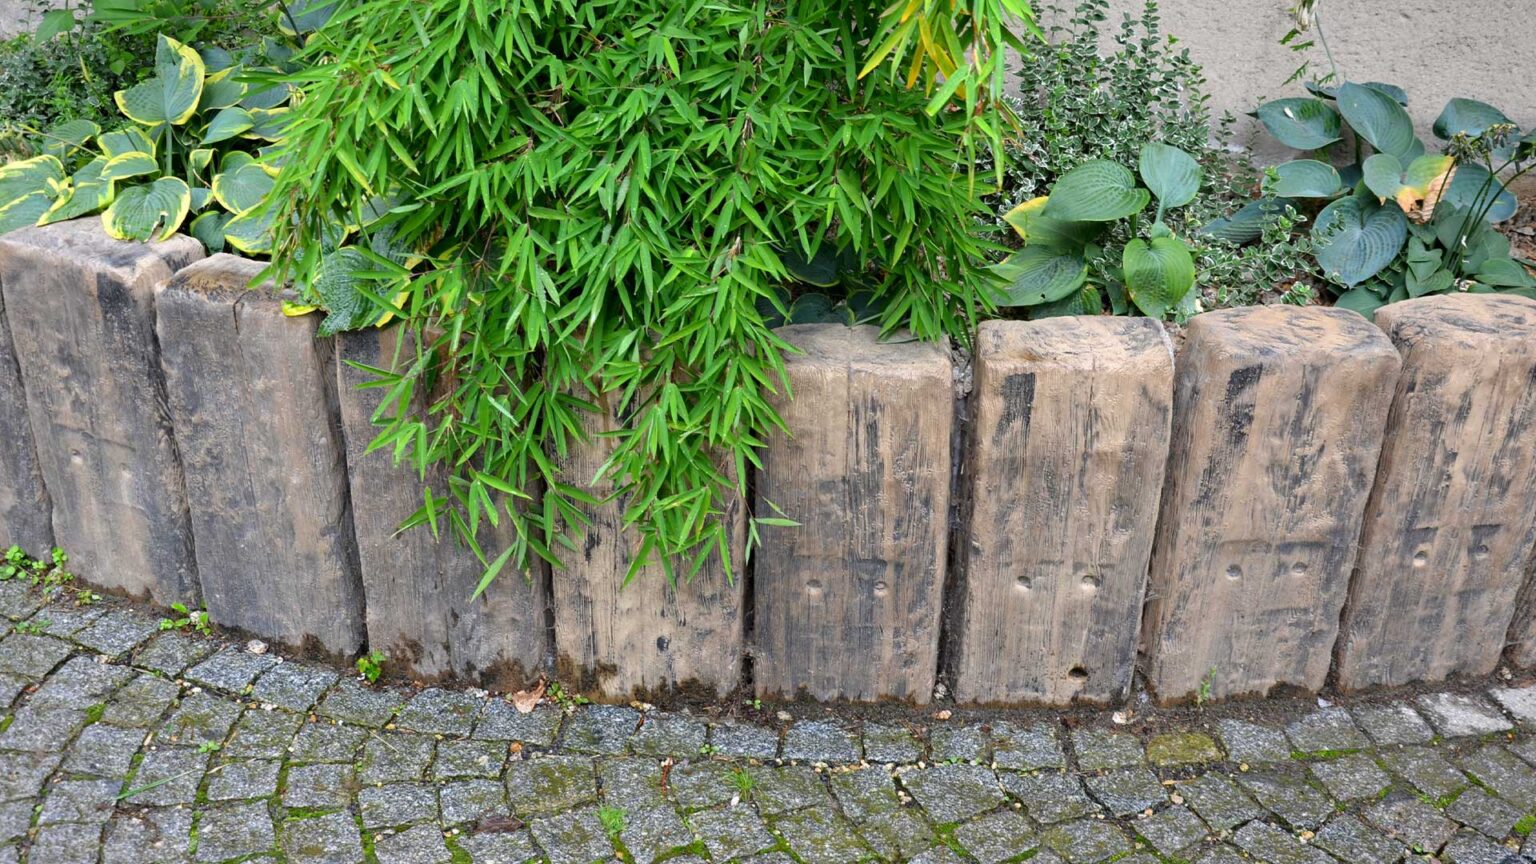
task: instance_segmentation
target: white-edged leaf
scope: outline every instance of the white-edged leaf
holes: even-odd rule
[[[127,153],[138,152],[153,156],[157,153],[155,143],[138,127],[132,126],[104,133],[98,137],[98,142],[104,154],[110,158]]]
[[[212,184],[212,195],[222,206],[233,213],[242,213],[260,204],[275,185],[275,180],[258,163],[247,162],[232,170],[227,170],[215,175]]]
[[[155,241],[168,239],[178,231],[189,212],[191,201],[190,189],[182,179],[171,177],[162,177],[150,183],[133,186],[118,191],[114,200],[102,216],[102,224],[109,235],[122,240]]]
[[[68,180],[68,196],[58,198],[39,224],[50,224],[80,217],[97,211],[111,203],[113,196],[113,183],[102,175],[109,161],[104,156],[98,156],[75,172]]]
[[[196,51],[162,34],[159,38],[155,74],[140,84],[117,92],[114,97],[119,109],[133,121],[153,128],[163,124],[184,125],[196,112],[202,94],[205,69],[202,59]]]
[[[128,152],[107,159],[103,172],[104,180],[115,181],[155,173],[159,170],[159,166],[153,157],[143,152]]]

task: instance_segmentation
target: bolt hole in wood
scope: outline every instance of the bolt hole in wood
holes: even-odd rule
[[[1412,561],[1414,567],[1419,568],[1426,567],[1428,560],[1428,552],[1421,550],[1414,554]]]
[[[1305,576],[1308,571],[1308,565],[1302,562],[1297,562],[1292,565],[1291,570],[1292,575],[1299,578]]]
[[[882,581],[877,581],[873,587],[873,592],[876,597],[884,598],[888,592],[888,586],[886,582]]]
[[[822,593],[823,587],[821,581],[816,579],[807,580],[806,587],[806,591],[809,596],[814,597],[819,597]]]
[[[1476,560],[1483,560],[1487,558],[1490,550],[1486,545],[1479,545],[1472,550],[1472,557]]]
[[[1226,574],[1229,579],[1235,581],[1241,578],[1242,572],[1241,568],[1237,565],[1233,564],[1226,569]]]
[[[1074,681],[1079,682],[1087,681],[1088,675],[1087,670],[1082,666],[1073,666],[1068,672],[1068,677]]]
[[[1098,586],[1098,581],[1095,576],[1089,574],[1085,574],[1080,577],[1080,582],[1082,590],[1086,593],[1094,593]]]
[[[1016,590],[1022,593],[1029,592],[1032,588],[1032,581],[1030,577],[1026,575],[1021,575],[1016,578],[1015,584]]]

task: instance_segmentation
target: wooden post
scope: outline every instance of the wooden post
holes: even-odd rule
[[[744,620],[745,508],[736,500],[726,517],[732,538],[730,580],[716,553],[691,581],[679,575],[676,586],[669,585],[659,562],[650,563],[625,586],[624,582],[639,545],[634,532],[623,529],[623,501],[613,500],[584,510],[590,524],[583,536],[574,537],[582,551],[561,550],[564,566],[553,571],[553,600],[558,671],[562,678],[582,681],[590,691],[609,699],[647,698],[651,694],[680,690],[721,697],[735,688],[740,676]],[[603,413],[586,417],[587,443],[574,446],[561,465],[568,482],[604,499],[611,493],[611,484],[595,489],[589,484],[612,452],[611,440],[597,435],[613,429],[619,407],[606,395],[599,401]]]
[[[532,579],[506,568],[477,599],[470,600],[485,568],[470,550],[457,541],[446,522],[440,522],[438,537],[426,525],[399,532],[399,526],[423,504],[422,481],[409,466],[395,464],[391,448],[365,452],[377,433],[371,421],[388,391],[382,388],[359,389],[376,376],[354,364],[387,371],[400,370],[416,358],[409,332],[398,326],[344,333],[338,336],[338,391],[370,645],[387,653],[398,670],[422,679],[456,674],[501,689],[519,689],[542,663],[547,649],[545,585],[541,573]],[[486,553],[493,556],[513,540],[506,522],[499,528],[483,524],[478,539]],[[448,495],[445,470],[431,469],[427,479],[438,497]]]
[[[26,400],[4,304],[3,288],[0,288],[0,441],[6,442],[0,448],[0,547],[18,545],[32,555],[41,556],[53,545],[52,504],[46,490],[28,416]]]
[[[980,326],[975,351],[974,418],[963,479],[969,537],[959,545],[964,564],[954,618],[956,698],[967,702],[1103,703],[1123,695],[1130,686],[1157,507],[1167,461],[1173,396],[1172,344],[1159,322],[1137,318],[1065,317],[1031,322],[987,322]]]
[[[170,419],[154,330],[154,286],[204,255],[200,242],[182,235],[154,244],[127,243],[108,238],[95,217],[36,228],[19,229],[0,238],[0,282],[41,473],[52,505],[52,540],[71,554],[71,568],[94,584],[161,603],[197,602],[198,592],[183,478]]]
[[[1262,693],[1281,683],[1316,690],[1324,684],[1354,561],[1361,521],[1376,465],[1399,358],[1383,334],[1355,312],[1315,307],[1266,306],[1214,311],[1192,319],[1179,355],[1171,454],[1150,574],[1149,599],[1144,618],[1151,685],[1162,701]]]
[[[1358,567],[1344,618],[1338,665],[1339,686],[1349,689],[1440,679],[1455,674],[1486,675],[1497,666],[1536,539],[1536,301],[1509,295],[1450,294],[1409,300],[1378,309],[1376,321],[1402,353],[1403,368],[1391,409],[1386,442],[1365,522]],[[1530,618],[1517,620],[1514,638],[1520,643]]]
[[[286,644],[349,656],[363,645],[362,594],[358,575],[336,401],[331,339],[316,339],[317,316],[286,318],[270,285],[248,287],[264,265],[222,253],[182,270],[157,290],[158,326],[171,415],[179,434],[203,594],[210,618],[218,624],[240,628]]]
[[[756,687],[759,694],[864,700],[892,697],[923,704],[930,700],[935,680],[948,536],[953,418],[953,369],[947,345],[902,339],[880,342],[877,328],[819,324],[785,326],[778,333],[803,352],[786,358],[793,394],[781,394],[775,401],[790,433],[772,432],[757,486],[759,516],[779,508],[800,526],[763,529],[763,547],[755,553]]]

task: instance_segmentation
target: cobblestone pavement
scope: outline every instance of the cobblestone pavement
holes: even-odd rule
[[[875,712],[861,720],[806,704],[758,713],[767,724],[615,706],[542,704],[527,714],[486,692],[370,687],[333,670],[158,627],[156,615],[114,604],[44,606],[30,589],[0,582],[0,787],[0,863],[241,862],[428,864],[746,861],[767,864],[878,861],[1074,864],[1171,862],[1301,864],[1417,860],[1480,864],[1536,861],[1536,687],[1513,686],[1431,693],[1277,713],[1272,702],[1198,712],[1145,712],[1129,725],[1116,726],[1109,713],[910,712]]]

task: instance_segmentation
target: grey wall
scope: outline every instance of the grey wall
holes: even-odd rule
[[[1536,0],[1319,0],[1318,7],[1328,40],[1341,74],[1352,80],[1393,82],[1409,91],[1409,109],[1428,144],[1432,139],[1430,127],[1448,99],[1461,95],[1494,104],[1524,128],[1536,124]],[[1301,94],[1300,84],[1281,86],[1302,58],[1278,42],[1295,24],[1287,10],[1293,0],[1166,0],[1161,4],[1165,30],[1188,48],[1193,59],[1204,67],[1216,115],[1227,109],[1240,116],[1253,109],[1261,99]],[[1139,15],[1144,0],[1112,0],[1115,22],[1123,11]],[[1272,158],[1285,156],[1255,140],[1259,154]],[[1240,127],[1240,143],[1248,143],[1253,129],[1251,121]],[[1314,49],[1309,56],[1324,69],[1328,67],[1321,51]]]
[[[33,29],[38,25],[37,0],[0,0],[0,38],[7,38],[25,30]],[[66,0],[48,0],[48,5],[59,9],[66,5]],[[70,5],[81,5],[77,2]]]

